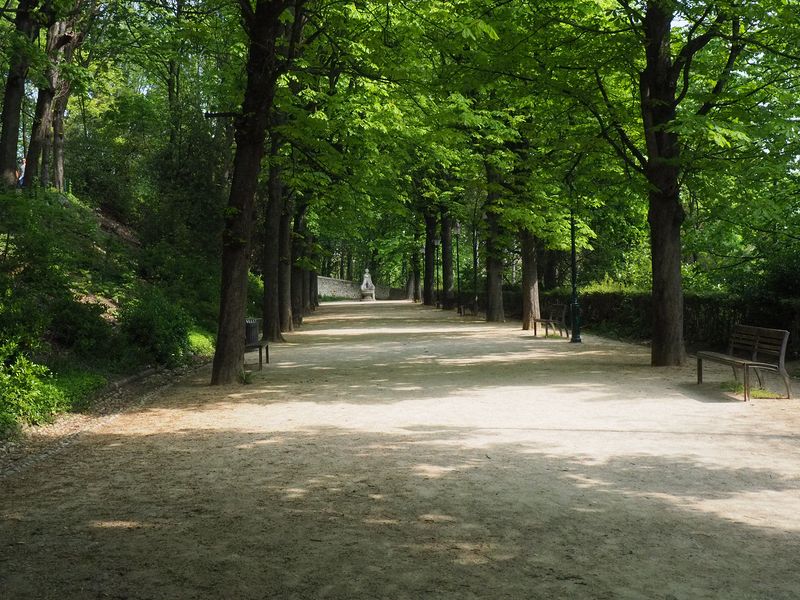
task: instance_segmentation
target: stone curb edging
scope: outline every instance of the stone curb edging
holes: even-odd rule
[[[102,402],[123,391],[127,386],[157,375],[170,375],[169,380],[164,383],[159,384],[152,390],[133,401],[108,414],[95,417],[85,426],[61,438],[46,446],[41,450],[12,463],[4,469],[0,469],[0,482],[19,474],[57,454],[71,445],[82,435],[94,431],[112,422],[124,414],[148,404],[152,399],[169,389],[174,385],[176,377],[181,377],[197,371],[206,366],[207,362],[191,367],[173,370],[161,370],[154,368],[150,368],[115,382],[111,382],[107,387],[107,392],[99,397],[95,402]]]

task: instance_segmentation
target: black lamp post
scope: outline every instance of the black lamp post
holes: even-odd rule
[[[572,286],[571,309],[571,329],[572,333],[570,343],[581,343],[580,326],[580,308],[578,300],[577,285],[576,237],[576,229],[575,214],[574,207],[570,209],[571,252],[571,280]]]
[[[459,240],[461,232],[461,225],[457,220],[454,228],[456,236],[456,267],[457,289],[457,314],[463,317],[464,313],[461,301],[460,267],[460,263]]]

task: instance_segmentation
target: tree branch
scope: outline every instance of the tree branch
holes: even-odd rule
[[[640,150],[637,148],[620,124],[614,117],[613,112],[613,107],[601,78],[599,72],[595,71],[595,80],[601,93],[603,100],[612,122],[611,125],[615,130],[620,139],[624,145],[636,159],[641,167],[645,168],[647,164],[647,160]]]
[[[729,79],[736,61],[738,57],[744,49],[744,45],[740,41],[738,35],[740,31],[740,22],[738,18],[734,18],[732,22],[732,27],[731,44],[727,61],[714,87],[711,92],[710,97],[700,108],[697,112],[698,115],[703,116],[707,114],[714,107],[726,84]]]
[[[690,29],[689,38],[678,54],[672,66],[671,73],[672,81],[677,81],[680,76],[681,72],[687,69],[694,55],[702,49],[713,39],[719,36],[719,28],[726,18],[725,13],[720,13],[714,21],[703,34],[695,38],[690,37],[696,28]],[[684,73],[684,80],[687,81],[687,77]],[[704,13],[702,20],[707,13]]]
[[[249,0],[239,0],[239,5],[242,17],[244,28],[249,37],[249,35],[254,25],[255,17],[255,12]]]

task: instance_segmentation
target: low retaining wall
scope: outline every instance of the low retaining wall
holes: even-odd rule
[[[321,276],[317,276],[319,297],[330,297],[360,300],[361,296],[360,283],[344,280]],[[377,300],[400,300],[406,298],[405,291],[376,283],[375,288]]]

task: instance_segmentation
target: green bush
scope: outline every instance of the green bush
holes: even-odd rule
[[[120,312],[120,322],[121,328],[129,343],[139,349],[143,363],[153,362],[171,367],[177,366],[185,362],[190,353],[188,337],[191,323],[189,318],[183,310],[165,297],[161,291],[156,288],[147,288],[139,298],[124,306]]]
[[[39,227],[40,223],[49,224],[53,212],[45,203],[21,194],[0,194],[0,238],[3,246],[0,255],[0,340],[16,340],[21,351],[29,352],[39,347],[42,337],[50,322],[52,303],[68,294],[68,282],[61,269],[63,254],[56,246],[57,237],[45,227]]]
[[[54,384],[49,370],[46,366],[34,363],[20,352],[17,342],[12,341],[0,345],[0,435],[5,436],[11,434],[21,423],[38,424],[49,421],[55,414],[64,410],[68,404],[65,394]]]
[[[99,391],[105,388],[108,382],[107,378],[97,373],[73,369],[66,371],[54,373],[53,384],[63,393],[68,410],[81,410],[88,407]]]
[[[215,346],[213,336],[205,332],[198,329],[193,329],[189,332],[188,339],[189,349],[192,355],[202,357],[209,357],[213,355]]]
[[[104,319],[105,307],[100,304],[79,302],[73,299],[65,298],[59,302],[55,303],[52,310],[53,317],[50,327],[51,339],[64,348],[73,350],[78,357],[93,359],[109,358],[114,352],[117,342],[112,324]]]
[[[264,283],[262,277],[249,271],[248,276],[247,299],[247,316],[259,316],[262,314],[262,310],[264,294]]]

